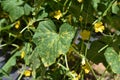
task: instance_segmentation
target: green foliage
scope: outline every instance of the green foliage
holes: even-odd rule
[[[105,52],[104,54],[108,63],[110,66],[113,72],[116,73],[120,74],[119,65],[120,67],[120,62],[119,58],[120,60],[120,55],[115,51],[113,47],[108,47]]]
[[[15,66],[16,62],[16,57],[19,56],[20,53],[18,52],[16,52],[7,62],[2,68],[3,71],[8,72],[12,66]]]
[[[40,52],[39,53],[39,54],[41,58],[41,59],[46,67],[49,66],[54,63],[57,57],[59,57],[59,55],[64,54],[69,50],[69,47],[74,36],[75,30],[74,31],[73,27],[66,23],[62,24],[59,30],[59,33],[57,33],[56,28],[57,28],[51,20],[47,20],[49,21],[44,21],[40,22],[37,29],[35,35],[34,33],[33,40],[34,42],[37,46],[35,50],[37,50],[36,53]]]
[[[97,64],[101,62],[104,64],[106,64],[105,58],[103,52],[104,51],[100,52],[100,49],[104,47],[106,44],[103,43],[99,41],[94,41],[91,45],[90,49],[88,50],[88,54],[87,55],[88,59],[89,59],[95,63]]]
[[[20,0],[11,0],[13,1],[9,0],[4,0],[6,1],[2,1],[1,4],[3,8],[3,10],[4,10],[9,13],[10,20],[12,21],[12,22],[16,20],[25,14],[25,15],[29,15],[32,9],[28,4],[26,4],[22,7],[21,5],[23,5],[24,1]]]
[[[3,4],[1,4],[3,8],[3,10],[4,10],[9,13],[9,14],[11,21],[14,21],[19,18],[24,14],[24,10],[23,7],[21,7],[19,6],[23,4],[23,1],[22,0],[16,1],[18,0],[11,0],[13,1],[9,0],[5,0],[5,1],[0,2]]]
[[[19,72],[18,80],[22,80],[26,76],[24,72],[27,70],[30,72],[31,79],[36,80],[82,80],[87,79],[86,74],[92,73],[95,78],[98,79],[98,76],[96,75],[92,66],[92,63],[95,64],[103,63],[106,68],[110,74],[108,69],[109,65],[113,73],[120,74],[119,66],[120,66],[119,56],[120,46],[120,27],[119,23],[120,19],[120,2],[116,0],[60,0],[0,0],[0,7],[0,62],[4,62],[0,68],[0,78],[6,77],[10,78],[10,75],[14,67]],[[81,32],[86,31],[85,34]],[[100,76],[100,80],[102,76]],[[94,30],[99,30],[97,31]],[[1,60],[4,59],[6,60]]]
[[[119,10],[119,8],[117,4],[117,2],[114,2],[113,6],[112,4],[112,13],[117,14]]]

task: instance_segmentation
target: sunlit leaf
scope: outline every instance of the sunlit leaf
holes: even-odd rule
[[[24,13],[25,15],[29,15],[32,10],[32,7],[30,5],[26,4],[24,6]]]
[[[92,3],[95,10],[97,10],[98,4],[99,2],[100,4],[100,0],[92,0]]]
[[[113,3],[115,4],[112,5],[112,13],[117,14],[120,9],[117,4],[117,1]]]
[[[33,35],[33,40],[36,45],[37,45],[36,50],[38,50],[39,56],[40,54],[41,59],[45,66],[48,66],[54,63],[56,59],[59,55],[64,54],[68,51],[69,47],[74,36],[75,30],[74,31],[73,27],[66,23],[62,24],[59,30],[59,33],[56,32],[56,27],[52,21],[50,20],[46,21],[44,21],[40,22],[37,29],[36,28],[36,32],[34,36]]]
[[[24,14],[24,10],[22,6],[20,6],[24,3],[23,2],[22,0],[5,0],[1,2],[1,4],[3,8],[3,10],[4,10],[9,13],[9,18],[10,16],[11,21],[14,21],[19,18]]]
[[[120,55],[116,54],[118,53],[112,48],[114,47],[108,47],[105,52],[104,54],[107,61],[111,68],[114,73],[116,73],[120,74]]]
[[[30,53],[31,50],[30,45],[29,43],[26,43],[24,47],[19,51],[18,51],[11,57],[10,58],[5,64],[2,68],[3,71],[8,72],[10,69],[11,68],[15,65],[16,65],[16,60],[17,58],[15,57],[20,56],[21,52],[24,51],[25,52],[25,56],[29,53]],[[28,58],[25,57],[25,63],[28,64],[29,64]]]
[[[16,63],[16,56],[20,56],[20,52],[16,52],[5,64],[2,68],[3,71],[8,72],[12,66],[14,66]]]

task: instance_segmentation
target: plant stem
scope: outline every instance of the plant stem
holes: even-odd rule
[[[69,69],[67,58],[66,53],[65,56],[64,54],[65,58],[66,67]]]
[[[69,0],[66,0],[63,6],[64,6],[63,9],[63,11],[65,11],[65,7],[67,3]]]
[[[106,16],[108,11],[111,7],[115,1],[116,0],[114,0],[110,2],[107,8],[104,12],[102,16],[102,17]]]
[[[101,21],[102,18],[107,15],[108,10],[110,9],[113,4],[115,0],[114,0],[110,2],[107,8],[99,18],[92,23],[94,25],[97,21]]]
[[[96,79],[97,80],[97,76],[96,75],[89,62],[87,58],[86,59],[87,53],[87,52],[89,41],[88,42],[86,46],[85,53],[85,57],[84,55],[85,60],[89,67],[91,71]]]
[[[72,1],[70,1],[68,7],[67,6],[66,11],[64,7],[63,9],[64,13],[63,11],[63,16],[67,13],[72,3]],[[66,3],[64,6],[65,8]],[[67,1],[69,0],[65,0]]]
[[[18,79],[18,80],[22,80],[21,79],[25,71],[25,66],[23,66],[23,70],[20,75]]]
[[[105,46],[101,48],[98,52],[99,53],[104,50],[104,49],[108,47],[108,45],[105,45]]]
[[[87,59],[86,60],[86,61],[89,67],[93,74],[96,79],[97,80],[97,77],[94,71],[89,63]]]
[[[0,45],[0,49],[1,48],[7,45],[8,44],[2,44],[4,45]]]
[[[76,54],[80,57],[82,58],[83,56],[81,53],[80,55],[78,51],[74,49],[75,48],[71,46],[71,47]]]
[[[67,68],[61,64],[60,63],[56,63],[60,66],[65,70],[68,71],[68,68]]]
[[[29,27],[27,26],[21,30],[20,33],[22,33]]]

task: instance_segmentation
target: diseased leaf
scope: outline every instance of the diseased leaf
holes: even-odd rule
[[[54,63],[56,59],[59,55],[64,54],[68,51],[69,47],[74,36],[75,30],[74,31],[73,27],[66,23],[62,24],[60,28],[59,33],[56,32],[56,27],[52,21],[50,20],[46,21],[44,21],[40,22],[37,29],[36,28],[36,33],[34,34],[33,39],[34,42],[37,46],[35,50],[38,50],[38,52],[44,65],[47,66],[48,66]]]
[[[113,72],[116,73],[120,74],[120,55],[116,54],[118,53],[112,48],[114,47],[108,47],[105,52],[106,53],[104,53],[106,60],[110,66]]]
[[[35,49],[30,57],[30,61],[32,64],[33,65],[32,68],[35,69],[39,68],[40,64],[41,66],[41,61],[40,61],[38,53],[39,55],[39,53],[40,52]],[[38,48],[38,50],[39,50],[39,49]],[[38,65],[38,63],[39,63],[39,64]]]

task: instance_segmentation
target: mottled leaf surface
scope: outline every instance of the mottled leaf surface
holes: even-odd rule
[[[36,28],[36,33],[34,34],[33,39],[34,42],[37,46],[35,50],[38,50],[36,51],[40,53],[39,54],[44,65],[47,66],[48,66],[54,63],[57,57],[61,54],[65,54],[68,50],[72,40],[74,36],[75,31],[72,26],[66,23],[62,24],[59,30],[59,33],[56,32],[56,27],[52,21],[50,20],[46,20],[48,21],[43,21],[39,23],[37,30]]]
[[[104,54],[107,61],[111,68],[114,73],[116,73],[120,74],[120,55],[118,55],[116,51],[111,47],[108,47],[105,52]]]

